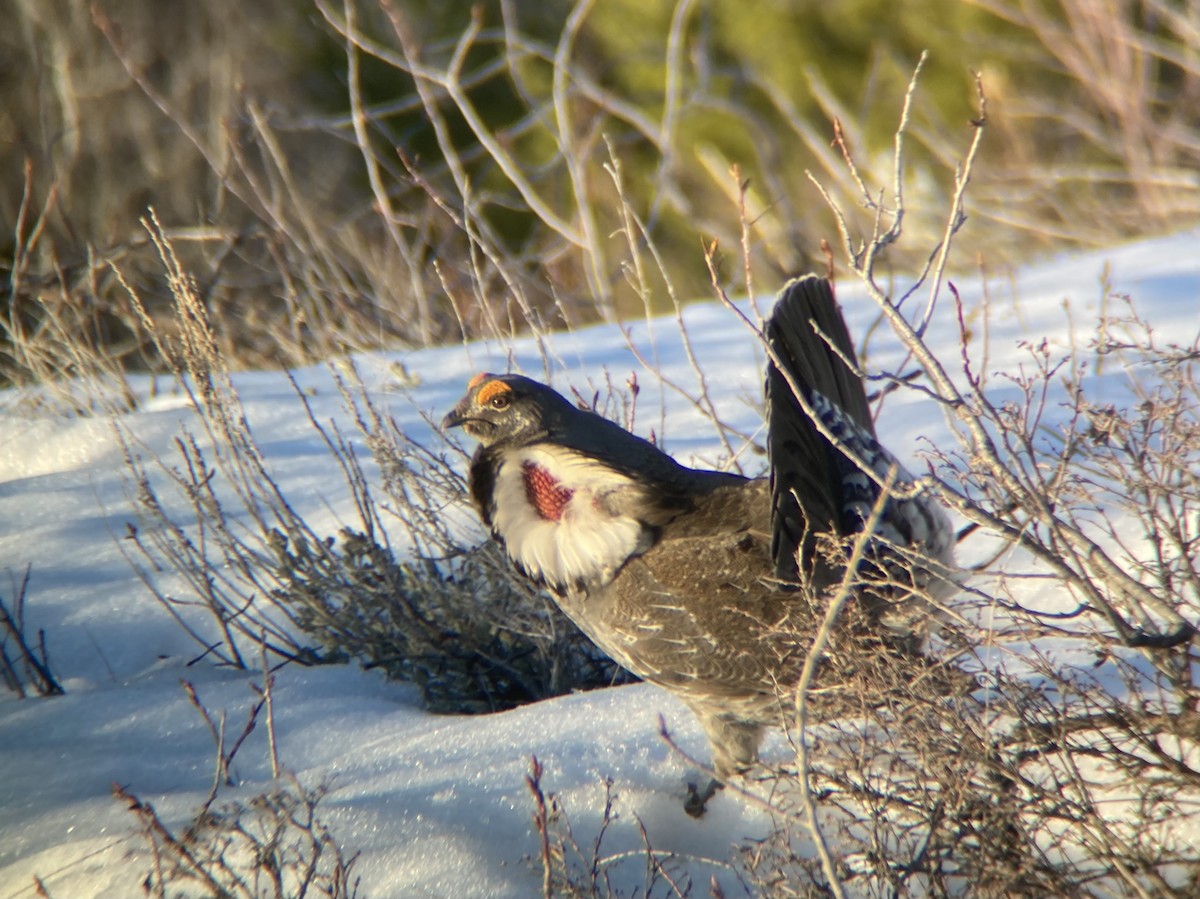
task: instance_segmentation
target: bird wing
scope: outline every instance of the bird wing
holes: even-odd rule
[[[812,617],[800,593],[784,591],[772,575],[771,535],[766,526],[770,499],[768,482],[761,480],[720,486],[697,498],[690,513],[665,526],[653,547],[627,563],[608,586],[583,598],[566,598],[564,607],[596,643],[630,670],[665,687],[688,693],[693,686],[707,694],[743,697],[749,694],[774,695],[776,682],[795,679],[799,647],[795,637],[800,623]]]

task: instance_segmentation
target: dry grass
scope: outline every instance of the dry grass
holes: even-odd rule
[[[0,380],[43,387],[71,412],[90,412],[81,377],[120,390],[121,371],[165,366],[113,269],[121,270],[160,333],[174,328],[171,292],[139,221],[152,206],[196,286],[226,358],[236,367],[289,367],[350,349],[436,342],[662,311],[707,289],[695,235],[745,250],[722,276],[730,290],[747,293],[822,260],[820,241],[838,229],[807,180],[810,172],[839,206],[858,240],[871,232],[874,215],[858,203],[862,184],[890,184],[890,153],[876,133],[901,101],[903,61],[885,46],[870,48],[862,97],[851,97],[813,68],[784,80],[778,69],[727,54],[697,3],[681,3],[662,27],[663,69],[653,88],[606,76],[605,10],[586,2],[535,17],[506,2],[473,16],[464,8],[424,14],[393,4],[204,3],[177,19],[129,3],[47,4],[23,0],[16,5],[10,68],[0,72],[0,130],[12,136],[12,165],[0,175],[0,210],[14,226],[0,249],[9,271],[0,318]],[[1200,89],[1195,57],[1200,29],[1187,11],[1163,2],[976,0],[973,27],[981,30],[978,65],[992,100],[990,136],[963,211],[982,225],[960,239],[956,266],[999,268],[1030,253],[1180,226],[1200,217],[1199,138],[1190,113]],[[935,243],[956,187],[950,178],[965,92],[938,82],[936,97],[913,111],[906,185],[925,200],[909,209],[905,226],[914,247]],[[890,246],[879,262],[894,272],[921,264],[906,242]],[[961,84],[969,84],[970,50],[943,46],[938,71],[962,55]],[[710,135],[745,135],[744,157]]]

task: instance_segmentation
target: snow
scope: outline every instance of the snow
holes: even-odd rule
[[[183,825],[208,794],[213,774],[213,739],[179,685],[182,678],[194,683],[203,703],[239,731],[256,697],[249,686],[262,678],[194,663],[195,647],[148,593],[127,562],[121,539],[133,517],[120,445],[107,418],[34,415],[17,392],[0,393],[0,522],[0,560],[15,581],[0,577],[0,594],[10,601],[26,565],[31,566],[27,614],[30,632],[45,628],[53,668],[68,695],[46,699],[0,696],[0,899],[35,896],[35,875],[55,897],[135,896],[147,869],[132,817],[109,793],[115,782],[150,802],[171,826]],[[736,845],[768,831],[764,813],[733,795],[719,795],[703,820],[692,820],[681,809],[689,765],[657,735],[660,713],[683,750],[703,760],[707,750],[697,727],[682,704],[654,686],[634,685],[569,696],[489,716],[436,716],[421,710],[415,689],[351,667],[306,669],[290,666],[279,670],[273,697],[280,759],[308,785],[330,782],[323,818],[348,852],[358,851],[363,896],[381,897],[526,897],[541,894],[539,851],[525,775],[534,754],[545,765],[544,788],[558,796],[581,846],[591,846],[603,817],[606,779],[611,779],[618,817],[604,838],[614,883],[634,889],[644,877],[641,826],[655,850],[673,853],[702,893],[716,874],[730,896],[743,894],[727,864]],[[644,435],[652,429],[684,461],[709,465],[727,461],[712,429],[687,398],[664,386],[637,362],[629,343],[659,364],[668,381],[699,391],[674,317],[634,323],[626,333],[609,326],[535,339],[359,357],[355,361],[367,385],[410,434],[428,445],[441,445],[427,422],[440,419],[478,370],[518,369],[588,395],[636,374],[641,387],[635,426]],[[1193,232],[1036,265],[992,285],[991,368],[1019,362],[1018,341],[1048,339],[1063,352],[1085,338],[1107,291],[1130,294],[1160,333],[1185,343],[1196,339],[1200,293],[1200,235]],[[270,467],[289,499],[318,532],[332,533],[353,514],[326,448],[304,415],[292,385],[279,373],[245,373],[233,381]],[[760,357],[747,331],[719,304],[686,306],[684,327],[722,420],[751,435],[759,426]],[[180,394],[145,379],[134,382],[143,402],[124,419],[145,458],[177,458],[171,442],[192,416]],[[878,428],[890,448],[903,459],[946,432],[944,422],[904,392],[889,400]],[[336,420],[367,457],[324,366],[293,373],[320,422]],[[261,726],[235,757],[236,796],[247,798],[269,787],[272,772]],[[875,311],[848,283],[840,293],[852,333],[865,334]],[[881,328],[870,342],[872,364],[888,368],[902,358]],[[953,360],[957,324],[945,305],[934,324],[935,336]],[[982,289],[976,278],[956,283],[968,307],[977,303]],[[1108,375],[1103,386],[1115,396],[1127,388],[1119,375]],[[787,746],[777,736],[767,753],[786,758]],[[762,461],[741,459],[752,472]]]

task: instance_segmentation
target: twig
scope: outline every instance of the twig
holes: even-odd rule
[[[875,530],[890,499],[890,489],[896,478],[898,468],[893,465],[862,529],[855,539],[840,582],[827,604],[826,611],[809,648],[794,691],[796,709],[798,778],[801,789],[805,818],[830,889],[837,899],[845,899],[846,894],[840,880],[836,865],[817,815],[816,801],[812,791],[807,731],[809,709],[808,694],[818,665],[824,656],[827,645],[844,606],[854,594],[854,587],[858,578],[858,570],[866,555],[867,548],[875,538]]]
[[[39,628],[36,650],[31,644],[26,634],[25,605],[32,566],[27,564],[19,584],[10,572],[10,580],[13,590],[13,610],[9,609],[4,599],[0,596],[0,639],[0,671],[11,689],[22,698],[26,696],[22,678],[13,660],[9,658],[5,647],[8,639],[13,640],[16,645],[19,660],[35,692],[41,696],[64,695],[65,691],[52,672],[48,657],[45,632]]]
[[[265,631],[260,631],[260,659],[263,675],[263,685],[262,692],[266,710],[266,718],[269,754],[273,779],[279,780],[281,768],[279,762],[275,725],[273,696],[274,674],[270,667],[268,658]]]
[[[545,795],[541,786],[543,768],[536,756],[530,756],[530,772],[526,777],[526,784],[535,801],[534,821],[540,840],[543,875],[542,892],[544,899],[553,899],[553,858],[551,852],[549,832],[549,817]]]

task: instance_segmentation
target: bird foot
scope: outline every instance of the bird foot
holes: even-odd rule
[[[692,782],[687,783],[688,794],[684,804],[684,811],[693,818],[701,818],[706,810],[706,804],[719,790],[723,789],[724,784],[712,778],[703,791],[699,790],[696,784]]]

